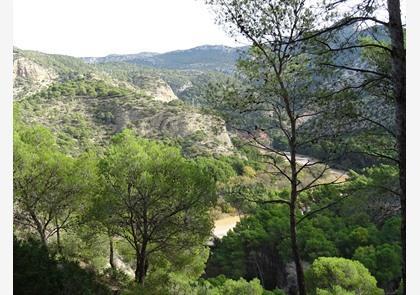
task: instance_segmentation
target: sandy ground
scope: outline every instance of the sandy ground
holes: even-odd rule
[[[226,235],[229,230],[234,228],[236,224],[240,221],[240,217],[238,216],[226,216],[228,217],[223,217],[219,219],[215,220],[215,227],[213,231],[213,234],[219,238],[221,238]]]

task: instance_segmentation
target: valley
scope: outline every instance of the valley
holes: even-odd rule
[[[230,47],[221,45],[207,45],[162,53],[112,54],[101,57],[75,57],[13,48],[14,139],[14,250],[16,287],[20,294],[38,294],[203,295],[329,295],[355,294],[366,295],[401,294],[404,284],[401,266],[403,256],[400,177],[395,121],[396,108],[393,102],[387,74],[389,70],[389,56],[380,51],[389,39],[381,26],[359,27],[352,23],[334,28],[330,34],[319,33],[323,40],[313,37],[311,9],[294,23],[283,23],[299,14],[292,2],[276,1],[277,9],[267,7],[264,1],[217,1],[205,3],[217,8],[220,20],[234,33],[243,34],[253,46]],[[355,67],[368,68],[354,74]],[[224,4],[236,8],[226,11]],[[364,42],[378,42],[365,47]],[[279,12],[288,17],[277,18]]]

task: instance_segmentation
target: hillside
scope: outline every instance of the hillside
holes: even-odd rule
[[[14,95],[24,121],[28,123],[40,123],[52,129],[59,137],[63,145],[75,149],[85,149],[98,143],[103,144],[114,134],[126,128],[133,128],[137,134],[150,138],[168,139],[181,144],[185,152],[191,154],[211,153],[218,154],[229,154],[234,151],[223,120],[212,115],[205,114],[179,100],[171,88],[162,78],[149,72],[136,75],[136,79],[120,79],[121,75],[113,75],[94,65],[88,64],[77,58],[58,55],[52,55],[31,51],[25,51],[14,48]]]
[[[193,106],[201,106],[207,103],[203,97],[203,93],[208,84],[235,78],[231,75],[217,71],[197,70],[187,69],[183,70],[177,69],[169,69],[148,67],[127,62],[107,62],[103,63],[95,64],[95,67],[108,74],[114,78],[120,80],[127,81],[131,84],[141,88],[145,86],[147,80],[152,81],[163,80],[168,84],[178,98],[187,103]]]

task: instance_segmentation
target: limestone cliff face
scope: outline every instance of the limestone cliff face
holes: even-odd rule
[[[156,78],[156,79],[151,87],[145,91],[146,94],[150,96],[155,100],[163,102],[168,102],[179,99],[178,98],[177,96],[176,96],[171,88],[166,82],[159,78]]]
[[[233,154],[234,148],[225,126],[225,122],[220,118],[216,116],[200,113],[196,109],[189,107],[179,100],[174,100],[168,103],[151,99],[150,101],[140,100],[122,103],[115,101],[100,105],[103,101],[99,102],[94,108],[104,110],[112,114],[112,124],[108,125],[112,129],[111,133],[116,133],[126,128],[130,128],[136,131],[140,135],[149,138],[169,138],[177,140],[190,154],[210,153],[213,154]],[[92,111],[93,114],[98,111]]]
[[[195,151],[190,151],[194,153],[199,150],[205,150],[210,153],[215,154],[231,154],[234,148],[225,126],[225,122],[221,119],[215,116],[191,112],[181,111],[175,114],[170,111],[162,111],[146,119],[137,126],[139,133],[145,136],[149,136],[158,135],[179,138],[187,142],[189,139],[195,146]]]
[[[38,91],[54,82],[58,78],[58,74],[54,71],[50,69],[44,67],[25,57],[14,54],[13,71],[13,92],[15,99],[25,95],[29,95]]]

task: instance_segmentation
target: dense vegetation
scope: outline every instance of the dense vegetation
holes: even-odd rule
[[[317,257],[342,257],[360,261],[378,281],[378,286],[390,291],[399,285],[400,275],[400,243],[398,235],[400,223],[398,216],[387,216],[385,211],[381,219],[375,215],[381,210],[375,202],[375,195],[369,193],[361,179],[365,180],[365,176],[355,175],[348,183],[349,187],[339,189],[344,193],[351,190],[351,195],[332,208],[324,210],[315,217],[302,220],[298,227],[299,246],[302,251],[302,259],[308,263],[313,263]],[[290,281],[293,275],[292,256],[290,249],[290,238],[287,234],[288,222],[288,209],[283,205],[262,205],[251,209],[238,225],[221,240],[217,241],[207,264],[206,275],[213,276],[222,273],[233,279],[243,278],[250,279],[256,277],[260,278],[263,286],[268,289],[280,287],[292,293],[294,287]],[[334,189],[320,189],[313,192],[310,199],[321,200],[327,203],[335,200],[340,193]],[[377,169],[377,173],[383,172],[387,167]],[[375,214],[370,208],[375,207]],[[316,207],[316,202],[310,206]]]
[[[22,63],[14,84],[20,91],[15,103],[14,138],[14,287],[16,294],[109,294],[284,295],[405,294],[405,191],[401,131],[396,77],[392,77],[396,66],[396,38],[383,29],[384,23],[359,29],[356,25],[377,8],[368,6],[375,2],[361,0],[355,11],[356,19],[340,14],[344,0],[316,8],[301,0],[281,1],[204,0],[214,11],[218,22],[232,35],[246,37],[252,44],[238,61],[235,74],[230,69],[232,57],[238,53],[226,48],[200,48],[160,55],[161,63],[153,65],[153,56],[137,58],[111,57],[97,64],[87,64],[76,58],[15,49],[15,57]],[[212,232],[217,219],[240,215],[240,222],[219,239]],[[166,90],[166,82],[182,100],[158,101],[155,89]],[[24,71],[27,60],[31,66],[41,72],[41,82]],[[334,25],[325,27],[319,18]]]
[[[128,131],[118,134],[104,151],[97,154],[87,152],[77,156],[69,156],[60,151],[52,134],[45,128],[38,126],[28,127],[17,121],[15,125],[15,225],[16,242],[15,259],[16,279],[28,282],[18,287],[48,292],[73,286],[82,293],[107,294],[109,288],[154,294],[241,294],[267,294],[270,289],[276,294],[293,291],[295,287],[289,236],[287,232],[289,211],[282,205],[260,205],[240,198],[241,194],[225,195],[236,186],[247,183],[248,194],[259,193],[276,194],[273,189],[283,189],[258,175],[265,166],[258,163],[259,156],[248,148],[243,151],[249,160],[230,157],[211,158],[202,156],[194,159],[183,158],[177,148],[138,138]],[[314,209],[337,201],[337,205],[301,221],[298,229],[299,243],[303,260],[310,264],[320,257],[343,257],[361,262],[366,267],[359,270],[364,282],[367,276],[372,277],[369,288],[398,289],[400,279],[399,224],[394,195],[381,186],[385,182],[396,181],[395,167],[385,165],[367,169],[361,174],[354,174],[345,186],[317,189],[306,196],[306,205]],[[220,206],[220,211],[231,212],[232,205],[247,215],[224,239],[215,241],[209,252],[205,244],[211,232],[210,208]],[[117,264],[122,260],[127,266],[137,270],[135,275],[144,287],[132,285],[131,280]],[[332,294],[340,294],[339,287],[351,294],[356,283],[337,281]],[[82,275],[83,289],[70,280]],[[327,288],[317,279],[312,279],[313,288]],[[362,267],[340,264],[336,267],[338,278],[342,267]],[[215,203],[217,192],[224,196],[225,201]],[[31,271],[29,267],[46,269],[47,275],[40,271]],[[35,257],[29,258],[18,251],[26,251]],[[261,185],[269,185],[272,189],[261,191]],[[23,241],[30,237],[38,237],[39,244],[31,238],[28,242]],[[345,200],[341,200],[341,194],[348,194]],[[307,273],[312,278],[315,274]]]

